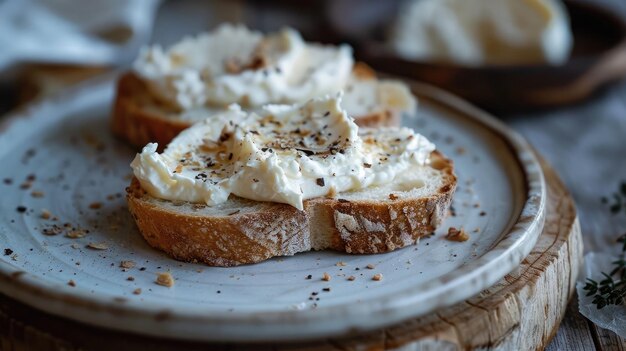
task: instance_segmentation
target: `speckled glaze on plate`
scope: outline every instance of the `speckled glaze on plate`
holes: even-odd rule
[[[332,252],[311,252],[236,268],[214,268],[196,264],[178,262],[149,247],[138,233],[127,210],[123,193],[130,180],[129,164],[136,152],[111,136],[107,127],[114,85],[111,79],[78,88],[52,100],[42,101],[3,122],[0,131],[0,292],[47,312],[99,326],[164,337],[219,341],[303,340],[377,328],[436,310],[473,296],[514,269],[530,251],[542,229],[545,209],[545,183],[538,163],[525,141],[495,120],[454,97],[429,86],[412,84],[421,104],[418,116],[404,122],[429,137],[455,164],[460,183],[453,202],[453,213],[433,236],[421,240],[419,244],[390,253],[375,255],[350,255]],[[443,239],[449,226],[462,227],[471,235],[469,241],[458,243]],[[170,271],[176,282],[171,289],[155,284],[156,273]],[[81,238],[66,237],[72,226],[81,229],[72,233],[85,235]],[[134,268],[120,268],[121,261],[134,261]],[[331,275],[330,282],[320,279],[325,271]],[[89,243],[101,244],[102,251],[89,247]],[[379,282],[371,279],[378,272],[384,277]],[[43,209],[49,210],[51,218],[42,218]]]

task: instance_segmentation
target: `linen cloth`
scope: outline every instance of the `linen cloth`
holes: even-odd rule
[[[46,0],[0,0],[0,72],[7,70],[18,64],[27,62],[90,65],[118,65],[134,58],[140,46],[149,39],[156,11],[160,2],[156,0],[108,0],[104,1]],[[115,31],[121,40],[113,40]]]

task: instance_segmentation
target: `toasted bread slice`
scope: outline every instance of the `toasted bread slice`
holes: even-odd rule
[[[232,195],[227,202],[216,206],[184,202],[180,203],[154,198],[142,189],[136,177],[127,189],[127,198],[130,211],[138,226],[140,232],[150,245],[164,251],[178,260],[205,263],[212,266],[232,266],[259,262],[277,256],[289,256],[301,252],[327,249],[356,254],[384,253],[416,243],[419,238],[432,232],[446,215],[456,186],[452,162],[436,151],[431,154],[430,165],[417,167],[405,173],[403,177],[388,185],[341,193],[332,198],[317,198],[304,201],[304,211],[299,211],[291,205],[247,200]]]
[[[118,81],[117,90],[111,124],[113,133],[136,147],[142,147],[151,142],[166,146],[174,137],[200,119],[182,117],[183,111],[167,102],[162,101],[150,93],[147,83],[134,73],[126,72]],[[367,89],[375,89],[379,90],[377,94],[382,101],[378,106],[370,106],[364,109],[360,107],[358,115],[353,116],[357,125],[367,127],[396,126],[400,125],[402,113],[406,110],[415,108],[413,99],[407,87],[395,81],[379,81],[373,70],[363,63],[355,63],[352,74],[344,96],[345,100],[354,100],[353,106],[364,106],[361,100],[368,100]],[[203,119],[221,109],[207,109],[194,112]]]

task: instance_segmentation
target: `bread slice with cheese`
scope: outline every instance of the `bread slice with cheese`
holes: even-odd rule
[[[305,251],[329,249],[351,253],[382,253],[412,244],[435,229],[447,213],[456,185],[452,162],[441,155],[425,137],[407,127],[360,128],[343,108],[342,94],[309,100],[303,104],[266,106],[261,111],[250,113],[233,106],[227,112],[213,116],[182,132],[159,154],[156,143],[147,144],[131,163],[135,178],[128,189],[129,208],[144,238],[152,245],[181,260],[204,262],[210,265],[228,266],[262,261],[275,256],[286,256]]]
[[[142,147],[148,143],[153,142],[166,146],[180,132],[206,117],[224,110],[225,108],[215,108],[197,109],[192,113],[203,118],[188,118],[181,116],[185,111],[151,93],[147,82],[133,72],[127,72],[121,76],[118,82],[111,122],[113,134],[137,147]],[[347,84],[344,88],[344,104],[349,114],[354,117],[357,124],[366,127],[395,126],[400,125],[402,114],[415,109],[415,101],[408,88],[402,83],[391,80],[379,80],[373,70],[363,63],[356,63]]]
[[[212,31],[183,39],[167,49],[155,45],[144,48],[133,64],[133,69],[119,79],[112,120],[112,130],[118,136],[137,146],[142,146],[150,142],[165,145],[182,130],[216,113],[222,112],[234,103],[249,111],[256,111],[269,104],[289,104],[302,103],[310,99],[344,91],[344,107],[360,126],[385,126],[398,125],[402,114],[415,112],[416,102],[408,87],[401,82],[377,79],[375,73],[364,64],[354,62],[352,50],[348,45],[328,45],[306,42],[297,31],[287,28],[269,34],[251,30],[241,25],[222,24]]]
[[[420,238],[433,232],[446,216],[456,185],[452,162],[435,150],[430,156],[430,164],[411,169],[400,179],[390,184],[353,191],[338,193],[331,197],[320,197],[304,201],[303,212],[288,204],[247,200],[233,195],[224,203],[214,206],[197,203],[162,200],[149,195],[135,177],[127,189],[127,197],[129,208],[141,234],[150,245],[167,253],[178,260],[205,263],[212,266],[232,266],[260,262],[276,256],[290,256],[300,252],[328,249],[353,254],[369,254],[389,252],[416,243]]]

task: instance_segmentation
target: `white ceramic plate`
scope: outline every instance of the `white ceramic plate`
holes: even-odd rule
[[[434,236],[421,240],[420,244],[390,253],[375,255],[351,255],[329,252],[313,252],[235,268],[216,268],[178,262],[149,247],[138,234],[122,196],[128,183],[133,150],[110,136],[108,123],[114,83],[106,81],[79,88],[54,100],[44,101],[5,121],[0,128],[0,292],[44,311],[104,327],[166,337],[201,340],[297,340],[322,337],[381,327],[456,303],[480,292],[514,269],[530,251],[543,227],[545,192],[540,166],[525,142],[496,121],[451,96],[428,86],[414,85],[421,104],[418,118],[405,121],[433,140],[443,152],[454,160],[460,184],[453,203],[456,216],[448,218]],[[70,239],[61,234],[51,236],[41,233],[65,224],[89,230],[84,238]],[[462,243],[446,241],[443,234],[449,226],[464,227],[471,239]],[[170,271],[177,281],[172,289],[154,284],[156,272]],[[120,268],[121,260],[134,260],[136,267],[126,270]],[[86,247],[90,243],[106,243],[108,250],[96,250]],[[48,209],[57,221],[41,218],[42,209]],[[332,275],[332,281],[321,281],[324,271]],[[375,273],[384,275],[381,281],[371,280]],[[132,294],[139,287],[142,294]]]

